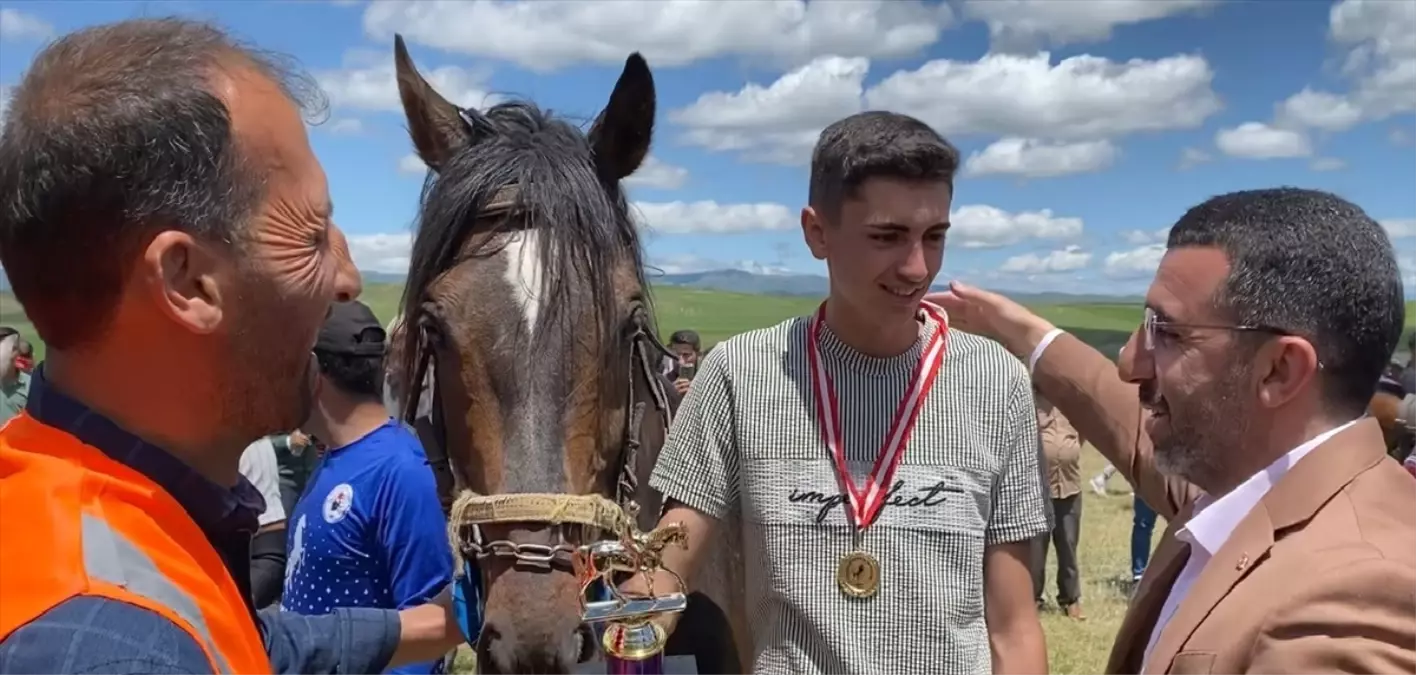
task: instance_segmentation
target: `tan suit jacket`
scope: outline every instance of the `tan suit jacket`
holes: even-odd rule
[[[1080,459],[1083,440],[1067,419],[1055,407],[1049,408],[1038,407],[1037,414],[1039,432],[1046,462],[1046,469],[1050,496],[1054,499],[1063,499],[1080,493],[1081,479]]]
[[[1294,465],[1240,523],[1203,570],[1158,639],[1145,673],[1416,673],[1416,480],[1386,455],[1378,423],[1365,419],[1327,440]],[[1139,673],[1152,629],[1190,551],[1175,535],[1190,517],[1199,490],[1192,484],[1160,474],[1154,464],[1150,440],[1144,433],[1137,388],[1122,381],[1112,361],[1071,335],[1062,334],[1048,347],[1035,366],[1034,381],[1039,389],[1130,482],[1138,495],[1170,522],[1131,603],[1107,664],[1108,673]]]

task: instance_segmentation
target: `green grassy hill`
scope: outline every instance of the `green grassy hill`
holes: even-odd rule
[[[689,328],[698,331],[707,347],[742,332],[775,324],[789,317],[811,313],[820,302],[815,298],[742,294],[680,287],[664,286],[653,290],[660,331],[665,338],[674,330]],[[1139,304],[1088,302],[1037,305],[1033,309],[1059,326],[1067,329],[1106,354],[1113,356],[1141,320],[1142,310]],[[396,314],[402,286],[386,283],[368,283],[361,298],[386,324]],[[43,347],[13,296],[7,293],[0,293],[0,325],[16,326],[36,347],[36,357],[43,359]],[[1416,303],[1408,302],[1406,312],[1408,333],[1416,324]]]

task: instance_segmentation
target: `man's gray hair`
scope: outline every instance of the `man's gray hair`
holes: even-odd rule
[[[251,69],[275,83],[308,113],[327,109],[316,82],[299,70],[291,59],[242,44],[212,24],[169,18],[131,20],[90,27],[66,35],[40,51],[12,95],[4,128],[0,132],[0,260],[16,296],[48,348],[62,350],[82,345],[102,334],[120,297],[132,256],[145,239],[159,229],[179,229],[209,242],[239,242],[246,222],[265,196],[265,169],[244,157],[228,108],[213,88],[217,73]],[[71,274],[54,274],[57,269],[79,270]]]

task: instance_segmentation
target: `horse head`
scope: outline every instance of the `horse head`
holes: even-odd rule
[[[604,109],[587,133],[527,101],[503,102],[481,112],[456,106],[434,90],[415,68],[399,36],[395,38],[397,82],[413,145],[430,172],[424,186],[404,297],[398,351],[406,392],[431,368],[435,411],[459,496],[453,506],[450,530],[462,554],[477,557],[485,595],[484,626],[477,647],[480,672],[565,672],[594,653],[580,620],[580,585],[571,568],[573,554],[628,518],[618,509],[634,494],[642,469],[634,456],[644,434],[663,437],[668,405],[657,369],[660,353],[643,273],[642,245],[619,182],[638,169],[649,151],[655,112],[655,86],[647,63],[636,53],[629,57]]]

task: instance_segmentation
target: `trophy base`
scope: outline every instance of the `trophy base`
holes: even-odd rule
[[[667,634],[661,626],[648,619],[640,619],[636,621],[607,623],[601,638],[601,645],[607,660],[613,664],[617,661],[651,661],[661,656],[667,644]]]
[[[662,656],[662,670],[652,672],[667,675],[699,675],[695,657],[691,655]],[[602,659],[597,659],[589,662],[577,665],[571,672],[577,675],[613,675],[617,673],[635,672],[646,673],[650,671],[635,671],[611,670],[610,665]]]

